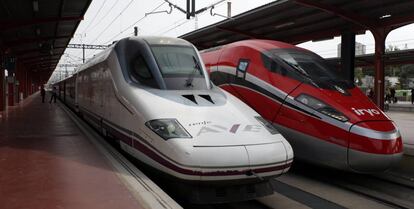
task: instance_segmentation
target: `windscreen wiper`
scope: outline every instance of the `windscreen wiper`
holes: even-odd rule
[[[195,76],[197,71],[201,74],[200,75],[202,74],[201,67],[198,61],[195,56],[192,56],[194,63],[194,69],[189,75],[186,81],[185,87],[186,85],[186,87],[190,87],[194,86],[192,84],[194,77]]]
[[[293,68],[302,75],[308,78],[310,78],[310,75],[303,69],[297,64],[294,64],[287,61],[283,59],[282,59],[284,62]]]
[[[302,68],[299,65],[291,63],[283,59],[280,59],[288,65],[290,66],[297,72],[301,75],[311,84],[318,88],[320,88],[320,86],[316,83],[314,81],[310,75]]]

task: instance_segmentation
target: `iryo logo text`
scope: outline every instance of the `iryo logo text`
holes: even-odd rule
[[[380,115],[381,114],[380,111],[379,111],[375,109],[361,109],[351,108],[356,114],[360,116],[363,115],[368,114],[372,116],[376,115]]]

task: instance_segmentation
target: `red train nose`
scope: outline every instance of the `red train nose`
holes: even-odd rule
[[[361,122],[356,124],[351,127],[350,132],[348,151],[348,164],[353,169],[360,172],[380,172],[388,169],[397,163],[398,163],[402,156],[403,149],[401,136],[397,127],[390,121],[370,121],[366,122]]]

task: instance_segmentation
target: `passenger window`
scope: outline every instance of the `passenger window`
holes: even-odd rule
[[[131,67],[131,72],[133,80],[142,84],[145,85],[156,88],[158,88],[158,86],[155,80],[152,75],[150,70],[144,58],[140,55],[139,55],[134,59],[132,60]]]

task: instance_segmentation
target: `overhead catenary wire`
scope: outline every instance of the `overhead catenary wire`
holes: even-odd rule
[[[120,33],[119,33],[107,40],[108,41],[106,41],[102,43],[107,44],[111,42],[117,37],[134,26],[143,20],[148,16],[145,15],[133,23],[121,30]],[[157,6],[153,9],[150,11],[152,12],[156,11],[158,9],[166,3],[167,2],[163,2]]]
[[[172,28],[165,31],[160,34],[161,35],[163,35],[181,26],[189,22],[189,20],[187,19],[185,19],[184,22],[181,23]]]
[[[180,23],[181,22],[185,20],[186,20],[185,16],[184,18],[178,20],[166,27],[167,28],[171,27],[171,26],[173,27]],[[161,31],[165,31],[165,27],[161,27],[163,28],[157,30],[157,31],[154,32],[154,31],[149,34],[161,34]]]
[[[103,16],[103,18],[100,18],[99,21],[90,28],[89,31],[91,31],[101,23],[107,16],[117,4],[119,1],[120,0],[116,0],[110,7],[107,11]],[[86,27],[86,29],[80,34],[84,34],[87,30],[89,26],[91,23]],[[81,52],[76,55],[79,56],[83,53]],[[97,16],[96,14],[95,17]],[[106,3],[106,0],[105,1]]]
[[[116,0],[107,11],[103,16],[102,14],[103,18],[100,18],[98,22],[91,27],[90,30],[92,30],[102,22],[117,4],[119,1],[120,0]]]
[[[104,0],[104,1],[101,5],[97,12],[96,12],[94,17],[93,17],[89,23],[83,31],[82,34],[84,34],[84,32],[88,30],[88,29],[94,21],[102,9],[105,4],[107,0]]]
[[[99,39],[99,38],[113,23],[121,16],[124,11],[126,11],[126,9],[128,9],[133,2],[135,0],[130,0],[130,1],[122,10],[107,26],[108,27],[104,27],[106,28],[100,32],[97,37],[94,38],[92,42],[91,40],[91,44],[95,43],[95,41]]]

